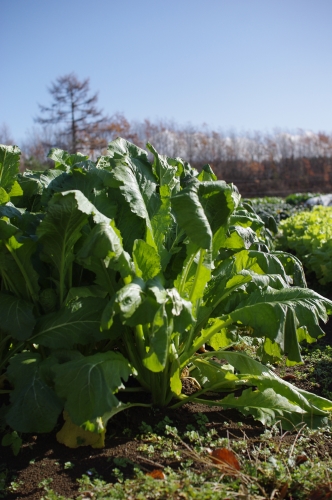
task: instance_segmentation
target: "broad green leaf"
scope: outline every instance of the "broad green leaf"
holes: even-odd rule
[[[203,182],[199,184],[198,194],[207,217],[213,234],[222,226],[229,223],[229,217],[238,205],[240,200],[240,196],[236,187],[223,181],[217,181]]]
[[[109,143],[107,150],[108,155],[112,158],[118,159],[118,158],[122,159],[124,157],[130,157],[138,160],[144,163],[148,163],[147,152],[130,142],[122,138],[119,137]]]
[[[100,170],[93,165],[86,168],[81,168],[82,162],[75,165],[69,173],[58,177],[50,186],[53,192],[60,192],[78,190],[95,206],[97,210],[109,218],[114,218],[117,211],[117,203],[108,196],[108,189],[104,185],[103,181],[100,175]]]
[[[75,344],[87,345],[85,344],[96,342],[107,337],[107,332],[103,333],[100,330],[101,315],[107,301],[96,297],[84,297],[71,302],[56,312],[46,314],[38,318],[33,337],[35,343],[54,349],[71,349]]]
[[[197,177],[198,180],[202,182],[207,181],[217,181],[217,177],[214,173],[210,166],[210,165],[207,164],[203,166],[202,169],[200,173]]]
[[[99,213],[95,208],[80,191],[69,191],[55,194],[49,202],[46,216],[42,221],[37,229],[37,234],[43,246],[43,256],[46,261],[51,261],[54,265],[58,272],[59,284],[60,303],[62,304],[64,297],[68,272],[75,257],[74,252],[74,246],[81,236],[81,230],[88,220],[88,215],[92,215],[96,223],[110,221],[106,217]]]
[[[179,186],[180,182],[177,173],[177,167],[171,165],[166,156],[158,154],[155,148],[149,143],[147,143],[147,147],[150,152],[154,155],[154,160],[152,168],[155,175],[159,182],[159,188],[161,192],[161,196],[170,196],[170,195],[175,187]]]
[[[294,409],[294,411],[306,412],[310,412],[326,416],[326,412],[332,410],[332,403],[325,399],[317,397],[316,402],[318,403],[314,405],[305,397],[305,392],[299,390],[294,386],[278,377],[275,373],[264,365],[255,360],[243,353],[227,351],[216,353],[216,357],[220,359],[224,359],[236,369],[239,377],[248,385],[252,385],[262,391],[272,388],[274,392],[284,397],[295,406],[298,406],[299,410]]]
[[[153,174],[151,166],[147,159],[147,153],[121,138],[111,142],[108,148],[108,153],[117,159],[111,172],[112,176],[124,198],[129,205],[132,212],[141,218],[145,220],[147,229],[153,241],[150,213],[154,212],[156,207],[160,202],[156,195],[156,179]]]
[[[4,220],[0,221],[0,239],[7,239],[18,231],[18,229],[21,231],[23,236],[34,237],[37,227],[43,215],[39,214],[34,214],[22,209],[17,209],[10,201],[5,205],[0,206],[0,218],[8,218],[10,221]],[[13,226],[10,231],[7,235],[3,225],[5,223],[9,224]],[[16,227],[16,231],[12,228]]]
[[[206,182],[201,182],[193,181],[179,193],[173,196],[171,200],[178,224],[187,234],[191,241],[201,248],[210,249],[212,241],[212,235],[222,226],[227,224],[229,216],[237,205],[240,198],[235,188],[231,185],[227,185],[224,181]]]
[[[61,401],[52,389],[48,386],[43,378],[41,371],[42,362],[40,354],[35,353],[23,352],[13,357],[10,362],[7,372],[8,379],[14,387],[10,397],[11,403],[9,410],[6,415],[6,420],[7,424],[17,431],[26,433],[45,432],[50,432],[54,427],[57,421],[63,406]]]
[[[81,425],[85,422],[100,417],[118,407],[120,403],[114,395],[121,388],[123,388],[123,382],[127,381],[132,369],[128,362],[120,353],[110,352],[105,352],[85,357],[79,360],[67,362],[54,368],[56,374],[55,381],[55,389],[58,396],[65,400],[65,407],[74,423]]]
[[[186,246],[187,250],[187,257],[183,263],[183,267],[174,284],[177,288],[181,296],[192,302],[194,315],[196,315],[196,309],[198,302],[203,296],[205,288],[211,277],[211,254],[204,249],[199,250],[196,245],[190,243]]]
[[[155,248],[146,243],[144,240],[136,240],[134,245],[133,252],[133,257],[136,269],[136,274],[140,277],[145,281],[153,278],[159,273],[161,269],[160,258]]]
[[[33,312],[33,304],[24,300],[18,298],[4,293],[0,293],[0,315],[1,319],[0,330],[18,340],[25,340],[30,337],[34,328],[36,321]]]
[[[180,192],[174,195],[171,200],[173,210],[174,210],[177,222],[181,229],[183,229],[191,241],[199,248],[210,249],[212,242],[212,231],[207,217],[199,197],[199,184],[195,183],[185,188]]]
[[[7,240],[18,232],[18,228],[14,225],[7,221],[2,219],[0,219],[0,240],[4,240],[3,241]]]
[[[116,224],[121,233],[123,245],[124,249],[131,254],[136,239],[144,239],[146,236],[146,224],[145,220],[139,217],[134,213],[131,210],[130,206],[129,206],[117,188],[112,191],[117,191],[117,195],[113,198],[113,192],[111,192],[112,199],[116,200],[118,204],[118,210],[116,216]]]
[[[197,376],[199,381],[204,388],[210,390],[219,390],[224,391],[225,381],[225,373],[233,374],[231,366],[235,368],[236,374],[233,379],[235,386],[242,384],[254,387],[244,390],[240,396],[231,394],[220,400],[217,404],[227,408],[236,408],[246,415],[252,415],[266,425],[273,425],[277,420],[281,420],[284,428],[292,428],[301,421],[308,423],[312,420],[316,421],[317,426],[324,421],[332,410],[332,402],[298,389],[291,384],[281,379],[265,366],[242,353],[229,351],[215,353],[215,357],[225,360],[230,364],[218,367],[214,361],[208,368],[210,361],[198,358],[193,361],[198,371],[193,370],[193,376]],[[230,384],[228,389],[232,388]]]
[[[232,250],[248,249],[255,243],[260,242],[255,232],[249,227],[234,226],[229,228],[230,236],[225,238],[223,242],[222,241],[222,246]]]
[[[131,324],[131,318],[142,303],[143,303],[145,296],[144,297],[145,283],[138,278],[135,279],[135,280],[121,288],[116,294],[114,301],[114,309],[116,313],[120,313],[121,320],[125,323],[133,326],[137,324],[135,321]]]
[[[12,197],[16,197],[21,196],[23,195],[23,191],[19,183],[18,183],[16,179],[13,184],[9,193],[9,196]]]
[[[48,158],[52,159],[55,163],[55,168],[60,170],[67,171],[71,169],[69,168],[78,163],[88,159],[88,156],[84,156],[84,155],[80,153],[70,154],[67,152],[57,148],[52,148],[48,154]]]
[[[214,350],[218,350],[223,349],[233,344],[237,339],[237,332],[232,329],[224,328],[220,330],[220,332],[214,335],[208,340],[207,344],[211,346]]]
[[[94,297],[105,298],[107,294],[107,292],[104,288],[97,285],[89,285],[91,286],[74,287],[70,288],[67,295],[66,300],[67,305],[72,300],[81,298],[86,297]]]
[[[272,253],[283,265],[288,276],[291,276],[293,279],[293,285],[298,286],[305,288],[307,287],[306,279],[305,276],[303,266],[300,260],[295,256],[285,252],[277,251]]]
[[[10,196],[4,188],[0,186],[0,204],[5,204],[10,200]]]
[[[234,394],[230,394],[218,402],[223,405],[224,408],[234,408],[240,411],[245,415],[250,415],[261,422],[264,425],[271,426],[274,424],[287,412],[287,416],[291,419],[293,414],[300,413],[302,420],[305,413],[299,406],[293,404],[284,396],[275,392],[272,388],[267,388],[261,391],[250,388],[244,390],[240,396],[235,396]]]
[[[170,255],[166,248],[168,241],[171,236],[174,224],[174,219],[171,213],[171,195],[180,190],[180,183],[177,166],[172,165],[172,160],[163,155],[159,155],[153,146],[148,143],[147,147],[154,156],[154,161],[152,166],[154,174],[159,181],[159,192],[161,203],[151,218],[151,223],[153,234],[153,238],[158,250],[160,256],[162,268],[164,269],[168,263],[170,258]]]
[[[4,192],[9,193],[12,189],[16,180],[19,169],[20,156],[21,152],[17,146],[12,146],[0,145],[0,187]],[[5,203],[9,200],[3,200],[4,196],[0,194],[0,199],[3,199],[2,203]]]
[[[280,290],[273,290],[257,291],[251,294],[248,299],[238,306],[236,310],[231,312],[230,316],[235,323],[240,323],[253,328],[255,336],[262,337],[267,337],[278,344],[283,352],[287,353],[288,357],[290,361],[301,361],[296,336],[296,328],[307,326],[308,330],[312,337],[316,338],[324,334],[319,325],[319,320],[327,321],[326,306],[332,303],[311,290],[294,287]]]
[[[121,239],[115,229],[108,223],[103,223],[103,222],[96,225],[89,234],[77,254],[77,259],[87,263],[88,268],[96,267],[97,263],[93,260],[102,261],[106,269],[110,267],[110,268],[120,272],[121,276],[124,278],[133,274],[134,270],[134,265],[128,253],[123,248]]]
[[[193,359],[193,364],[195,368],[190,372],[190,376],[196,379],[202,387],[217,391],[219,390],[225,392],[234,390],[244,385],[244,382],[239,379],[234,373],[234,369],[229,365],[221,365],[215,361],[202,359],[204,358],[197,357],[197,359]]]
[[[59,170],[50,169],[52,170],[47,170],[38,172],[34,172],[27,170],[22,174],[18,174],[17,179],[20,186],[23,191],[23,195],[19,197],[12,197],[12,202],[18,207],[26,209],[35,212],[41,209],[42,203],[42,198],[44,198],[45,202],[50,199],[53,193],[51,186],[55,179],[64,174]]]

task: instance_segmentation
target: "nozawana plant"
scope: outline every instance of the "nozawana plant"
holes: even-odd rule
[[[134,405],[176,406],[192,401],[238,409],[268,425],[280,420],[284,428],[291,428],[303,422],[314,428],[328,423],[332,405],[330,401],[296,388],[280,378],[265,364],[287,355],[287,364],[301,363],[299,341],[312,342],[323,334],[318,321],[326,321],[332,302],[307,289],[300,261],[288,254],[270,250],[268,232],[263,222],[248,204],[242,202],[236,187],[217,179],[208,165],[199,173],[181,159],[162,156],[148,143],[151,160],[147,152],[118,137],[109,145],[108,154],[94,162],[80,154],[71,155],[58,149],[51,150],[49,156],[56,163],[53,171],[17,173],[17,150],[1,145],[0,186],[7,193],[0,207],[0,266],[1,282],[0,305],[0,368],[9,385],[10,403],[2,409],[2,417],[12,429],[22,432],[47,432],[53,429],[61,412],[65,410],[67,422],[101,435],[110,416]],[[250,337],[259,343],[260,362],[231,347],[240,339]],[[194,378],[198,391],[189,396],[182,392],[183,377]],[[151,393],[151,402],[138,402],[130,403],[130,393],[142,391]],[[70,425],[61,440],[68,443],[72,431]],[[78,436],[78,445],[86,439]]]

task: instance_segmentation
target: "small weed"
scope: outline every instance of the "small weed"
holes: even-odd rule
[[[69,462],[65,462],[64,465],[64,469],[71,469],[75,466],[74,465],[72,462],[68,461]]]
[[[114,459],[113,457],[113,462],[117,467],[121,467],[124,468],[128,466],[128,465],[132,465],[133,463],[131,460],[125,457],[115,457]]]
[[[38,488],[42,488],[47,489],[49,485],[53,482],[53,478],[46,478],[44,479],[38,483]]]
[[[3,437],[1,442],[2,446],[10,446],[11,449],[14,455],[17,456],[21,448],[22,444],[22,440],[21,438],[16,431],[14,431],[10,433],[6,433]]]

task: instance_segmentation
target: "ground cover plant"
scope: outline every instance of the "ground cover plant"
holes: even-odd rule
[[[295,388],[260,361],[230,348],[244,334],[261,344],[256,356],[265,363],[286,357],[289,365],[302,362],[299,340],[313,341],[321,336],[320,319],[326,321],[332,302],[306,287],[301,262],[290,254],[270,250],[266,226],[248,204],[242,203],[237,188],[217,179],[208,165],[199,173],[182,160],[159,155],[151,145],[147,146],[153,157],[152,162],[145,151],[120,138],[109,144],[108,154],[93,162],[85,156],[52,149],[49,156],[55,163],[55,170],[18,174],[19,149],[1,146],[0,268],[1,278],[1,366],[4,389],[10,396],[9,404],[2,408],[2,418],[15,432],[48,432],[53,430],[63,410],[66,422],[57,439],[72,447],[89,443],[95,446],[103,446],[106,423],[118,412],[138,405],[176,408],[189,401],[237,409],[269,426],[280,420],[285,429],[304,423],[316,427],[328,423],[332,403],[328,400]],[[195,380],[198,390],[189,396],[182,391],[184,377]],[[141,392],[151,394],[151,401],[136,397]],[[217,395],[210,401],[211,392]]]

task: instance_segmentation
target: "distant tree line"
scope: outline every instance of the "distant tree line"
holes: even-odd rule
[[[130,122],[120,112],[109,117],[97,108],[98,94],[90,94],[89,79],[81,81],[73,73],[59,78],[49,88],[52,100],[49,106],[39,105],[40,114],[34,120],[39,126],[33,129],[22,148],[22,169],[36,169],[52,167],[51,162],[45,160],[50,147],[57,147],[72,152],[80,151],[94,158],[105,153],[109,142],[120,136],[144,148],[147,142],[151,142],[160,153],[170,156],[184,158],[199,170],[204,164],[209,163],[218,177],[238,186],[244,196],[274,195],[283,195],[292,192],[306,191],[319,192],[332,192],[332,134],[314,133],[300,130],[295,133],[276,130],[272,133],[249,132],[241,134],[211,130],[207,126],[197,127],[190,125],[180,126],[173,122],[163,120],[153,123],[147,119],[142,122],[134,121]],[[0,128],[0,143],[13,143],[8,127],[3,124]]]

